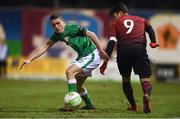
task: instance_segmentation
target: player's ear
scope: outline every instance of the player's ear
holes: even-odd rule
[[[116,13],[114,13],[110,16],[114,19],[116,19]]]
[[[118,13],[118,17],[121,17],[124,13],[125,12],[121,11]]]

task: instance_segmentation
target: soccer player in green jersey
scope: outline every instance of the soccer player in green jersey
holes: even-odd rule
[[[44,53],[53,45],[57,42],[60,41],[64,42],[69,46],[73,48],[78,54],[78,56],[76,60],[71,66],[67,68],[66,73],[67,80],[68,82],[68,86],[69,92],[77,92],[80,94],[86,105],[80,109],[84,109],[91,110],[95,109],[90,98],[86,88],[83,85],[84,81],[89,77],[91,76],[91,74],[92,70],[93,70],[99,66],[100,62],[100,57],[104,59],[104,60],[108,60],[108,56],[103,49],[95,33],[74,23],[68,24],[66,24],[61,16],[57,13],[50,15],[50,21],[52,26],[55,30],[54,34],[49,39],[46,44],[39,48],[34,50],[29,56],[23,63],[20,68],[21,70],[25,64],[26,65],[30,63],[35,59],[39,57]],[[66,111],[65,106],[64,109]]]

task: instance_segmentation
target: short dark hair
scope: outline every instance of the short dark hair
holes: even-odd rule
[[[128,9],[126,5],[122,3],[119,3],[119,4],[115,6],[110,10],[109,15],[112,16],[113,16],[114,13],[117,13],[121,11],[124,13],[127,13],[128,11]]]
[[[54,13],[50,16],[50,20],[53,20],[59,18],[63,20],[63,19],[60,13]]]

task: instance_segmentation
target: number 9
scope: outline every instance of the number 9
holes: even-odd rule
[[[134,22],[132,20],[129,19],[125,20],[124,21],[124,26],[129,29],[128,30],[126,33],[127,34],[129,34],[132,30],[134,26]]]

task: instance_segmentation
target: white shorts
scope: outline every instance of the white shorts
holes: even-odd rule
[[[92,75],[92,71],[98,67],[100,63],[101,59],[100,61],[100,56],[98,51],[96,48],[93,52],[93,53],[88,54],[87,56],[83,57],[77,61],[72,64],[74,64],[81,68],[83,72],[83,75],[86,76],[91,77]]]

